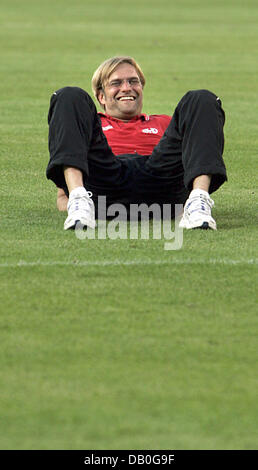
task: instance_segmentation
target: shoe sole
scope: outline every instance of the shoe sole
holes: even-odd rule
[[[95,229],[96,225],[95,221],[91,221],[83,219],[81,220],[77,219],[79,220],[71,220],[67,222],[65,220],[64,226],[64,230],[74,230],[79,223],[81,224],[81,228],[89,227],[90,228]]]
[[[201,229],[205,230],[212,229],[209,225],[209,223],[207,222],[203,222],[203,223],[202,225],[198,227],[194,227],[194,229]]]
[[[196,222],[196,223],[194,226],[189,224],[185,221],[180,225],[179,223],[179,228],[192,229],[196,229],[209,230],[209,229],[213,230],[217,230],[216,226],[216,222],[215,224],[211,221],[204,221],[201,223]]]

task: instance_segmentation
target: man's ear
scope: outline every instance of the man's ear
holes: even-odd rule
[[[105,110],[105,102],[106,104],[105,96],[105,92],[104,94],[103,90],[100,90],[98,94],[97,98],[99,102],[103,109],[104,108]]]

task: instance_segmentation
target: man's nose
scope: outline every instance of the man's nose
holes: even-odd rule
[[[127,91],[131,89],[131,86],[128,80],[126,79],[125,78],[122,82],[121,86],[121,90],[123,91]]]

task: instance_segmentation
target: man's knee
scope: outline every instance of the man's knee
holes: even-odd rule
[[[185,96],[185,98],[200,102],[208,102],[216,100],[218,101],[219,99],[219,97],[212,92],[206,89],[198,89],[196,90],[192,90],[187,92]]]
[[[87,92],[81,88],[77,87],[67,86],[57,90],[57,91],[53,93],[54,97],[55,95],[59,98],[63,98],[73,100],[73,99],[82,98],[91,98]]]
[[[67,86],[62,88],[61,88],[54,92],[51,98],[50,103],[49,118],[48,116],[49,122],[54,109],[56,107],[60,110],[67,110],[76,108],[77,109],[85,109],[91,114],[95,116],[96,112],[96,108],[94,103],[90,95],[83,89],[78,87]]]

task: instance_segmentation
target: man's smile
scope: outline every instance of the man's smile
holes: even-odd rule
[[[123,96],[115,98],[120,101],[135,101],[136,97],[134,96]]]

